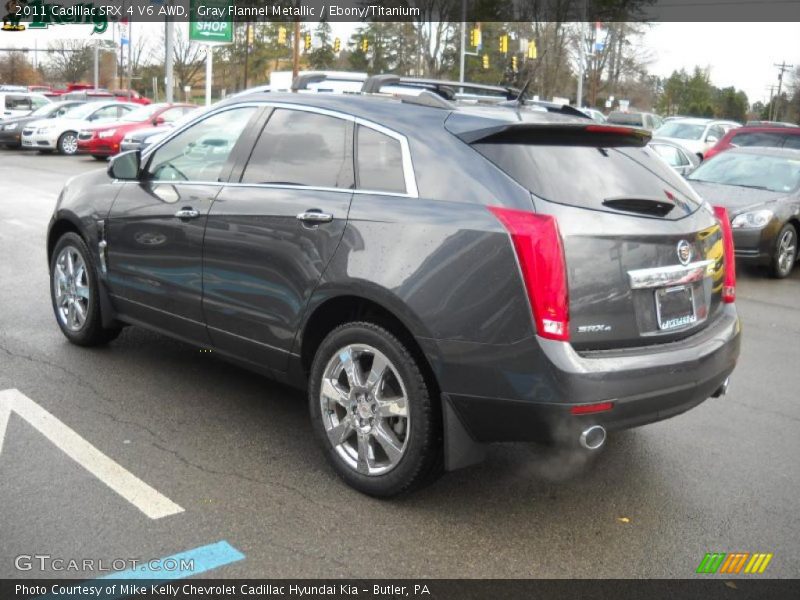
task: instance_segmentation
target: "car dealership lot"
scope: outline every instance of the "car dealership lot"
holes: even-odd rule
[[[800,390],[800,268],[784,281],[769,280],[758,272],[739,270],[738,306],[744,327],[742,354],[728,397],[712,400],[674,419],[612,436],[604,452],[588,467],[581,455],[523,445],[495,446],[483,465],[449,474],[431,487],[399,500],[379,501],[357,494],[338,480],[313,442],[303,395],[166,337],[131,327],[105,349],[85,349],[68,344],[58,330],[50,307],[44,231],[57,195],[67,177],[99,166],[91,157],[62,157],[3,151],[4,193],[0,204],[0,391],[15,387],[125,469],[186,510],[152,520],[92,476],[17,415],[11,415],[0,457],[0,577],[40,575],[15,570],[14,556],[40,553],[65,558],[159,558],[225,540],[245,556],[209,573],[229,577],[691,577],[706,551],[773,552],[768,576],[796,576],[800,552],[800,516],[797,512]]]

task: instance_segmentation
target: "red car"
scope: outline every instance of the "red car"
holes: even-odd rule
[[[78,135],[78,152],[91,155],[99,160],[118,153],[120,148],[120,144],[126,134],[137,129],[173,123],[188,112],[195,109],[195,105],[185,104],[176,104],[158,103],[144,106],[129,113],[120,120],[112,123],[105,123],[81,130]]]
[[[746,126],[731,130],[725,135],[710,149],[705,153],[704,160],[708,160],[717,154],[730,148],[751,146],[800,149],[800,127],[770,126]]]

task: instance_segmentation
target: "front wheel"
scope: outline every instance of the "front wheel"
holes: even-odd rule
[[[787,223],[781,229],[776,239],[776,244],[771,266],[771,273],[774,278],[785,278],[790,274],[797,259],[798,245],[797,231],[791,223]]]
[[[98,291],[98,283],[89,252],[84,240],[76,233],[68,232],[59,239],[53,252],[50,265],[51,279],[51,300],[58,325],[70,342],[85,346],[92,346],[102,344],[112,340],[120,333],[118,328],[103,328]]]
[[[78,140],[77,133],[73,131],[67,131],[60,136],[57,143],[58,153],[66,155],[73,155],[77,153],[78,149]]]
[[[442,465],[441,420],[439,408],[417,362],[403,343],[387,330],[372,323],[355,322],[345,324],[333,330],[323,341],[314,357],[309,380],[309,404],[313,428],[326,456],[340,477],[353,488],[372,496],[389,497],[423,486],[440,474]]]

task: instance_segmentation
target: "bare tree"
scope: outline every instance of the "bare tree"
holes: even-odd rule
[[[12,51],[0,56],[0,81],[6,82],[19,85],[31,85],[39,83],[40,75],[34,68],[28,58],[26,53],[21,51]]]
[[[50,53],[48,65],[49,79],[67,83],[79,81],[86,78],[93,65],[93,43],[87,40],[77,39],[60,39],[49,43]]]

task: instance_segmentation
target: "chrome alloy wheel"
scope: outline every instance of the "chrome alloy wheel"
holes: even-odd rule
[[[58,318],[65,327],[73,332],[81,329],[86,321],[89,309],[90,291],[87,268],[83,258],[76,248],[72,246],[66,246],[61,251],[56,259],[52,277],[52,281]]]
[[[321,413],[324,427],[331,445],[346,464],[359,473],[371,476],[386,474],[398,465],[408,446],[410,423],[408,396],[403,382],[396,369],[385,355],[373,347],[362,344],[350,344],[340,349],[329,361],[324,371],[320,389]]]
[[[794,232],[790,227],[782,235],[778,244],[778,267],[783,274],[787,273],[791,270],[796,259],[796,252],[797,246]]]
[[[71,155],[76,153],[78,149],[78,137],[74,134],[65,134],[62,144],[62,148],[65,154]]]

